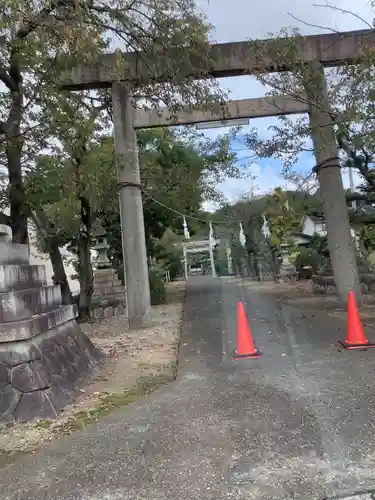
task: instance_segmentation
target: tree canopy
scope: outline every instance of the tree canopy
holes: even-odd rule
[[[27,242],[27,218],[30,214],[30,207],[25,196],[23,177],[26,171],[33,168],[35,157],[55,143],[56,128],[61,128],[61,112],[67,99],[71,110],[72,95],[61,92],[58,84],[61,73],[78,64],[96,64],[100,56],[108,50],[145,52],[155,61],[162,60],[168,75],[167,81],[163,84],[138,86],[135,97],[137,105],[158,107],[164,103],[174,109],[186,104],[197,103],[208,106],[214,100],[222,98],[222,94],[211,80],[194,80],[183,78],[181,68],[185,68],[192,55],[198,60],[207,60],[207,37],[210,26],[191,0],[120,0],[108,3],[94,0],[27,0],[7,1],[1,0],[0,5],[0,80],[2,84],[0,91],[0,153],[1,163],[7,173],[9,188],[7,192],[10,208],[10,221],[15,242]],[[80,93],[80,110],[84,109],[84,97],[89,101],[98,100],[110,107],[110,101],[105,91],[99,91],[92,93]],[[177,59],[166,60],[164,53],[166,48],[182,47],[188,49]],[[149,68],[151,82],[158,68],[156,63]],[[118,53],[117,64],[121,65],[121,57]]]
[[[61,121],[58,144],[48,153],[36,157],[35,165],[26,178],[25,193],[34,214],[33,219],[41,236],[39,243],[40,249],[49,252],[60,283],[68,281],[61,272],[61,261],[58,257],[58,248],[66,245],[77,254],[78,262],[86,262],[80,273],[81,291],[90,287],[92,271],[89,261],[89,253],[95,236],[92,225],[95,218],[100,218],[107,231],[113,265],[120,269],[122,265],[122,249],[115,148],[113,137],[101,133],[97,121],[101,115],[94,108],[80,117],[80,124],[72,130],[73,123],[68,118],[74,115],[74,107],[66,106],[65,111],[70,115]],[[236,164],[236,156],[229,148],[230,136],[219,136],[213,141],[168,129],[137,131],[147,249],[150,258],[158,257],[166,263],[165,232],[170,230],[180,241],[183,237],[183,216],[187,216],[191,235],[200,230],[201,221],[207,219],[202,209],[202,202],[209,200],[219,200],[220,196],[215,189],[215,183],[227,176],[240,176]],[[177,263],[171,252],[169,262]]]

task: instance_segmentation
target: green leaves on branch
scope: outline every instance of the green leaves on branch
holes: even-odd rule
[[[59,86],[61,75],[79,64],[97,65],[102,55],[119,47],[128,52],[141,52],[154,63],[147,66],[150,82],[138,85],[136,94],[138,105],[158,107],[166,103],[172,110],[187,104],[201,104],[205,106],[222,99],[223,95],[215,83],[209,80],[194,80],[184,77],[192,60],[202,63],[202,68],[207,66],[208,51],[207,38],[210,27],[192,0],[120,0],[116,2],[102,2],[95,0],[0,0],[0,83],[0,162],[8,171],[12,184],[9,199],[12,209],[13,234],[16,241],[25,243],[27,236],[25,215],[28,211],[22,179],[24,174],[34,169],[36,158],[47,150],[47,155],[58,156],[59,165],[68,161],[80,163],[85,148],[93,149],[91,134],[99,135],[108,124],[103,114],[93,120],[93,109],[95,105],[111,108],[108,92],[103,91],[75,94],[62,93]],[[156,83],[159,70],[162,62],[167,81],[162,84]],[[78,179],[88,177],[76,172],[75,186],[84,184]],[[179,57],[173,57],[173,48],[186,47],[185,51],[179,51]],[[167,48],[171,50],[169,59],[164,56]]]

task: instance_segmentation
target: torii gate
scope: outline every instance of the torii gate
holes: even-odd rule
[[[144,126],[147,120],[136,118],[132,104],[131,86],[166,81],[167,76],[163,72],[163,60],[168,58],[166,54],[156,61],[155,54],[129,52],[122,55],[122,64],[118,65],[118,54],[104,55],[98,64],[91,66],[78,66],[63,76],[61,83],[63,88],[70,90],[112,88],[115,145],[118,162],[118,174],[120,189],[120,208],[129,323],[132,328],[150,320],[150,298],[138,156],[135,126]],[[345,302],[349,290],[354,290],[359,304],[361,298],[356,258],[351,236],[338,156],[338,152],[328,100],[324,68],[356,62],[365,48],[375,48],[375,33],[372,29],[341,33],[334,33],[296,38],[294,47],[301,60],[310,65],[316,88],[306,87],[316,160],[320,167],[317,171],[322,195],[330,250],[336,283],[341,302]],[[218,78],[250,74],[255,71],[276,72],[292,70],[287,56],[289,39],[258,41],[259,53],[248,41],[210,45],[209,50],[209,61],[205,67],[193,59],[185,72],[186,77],[205,78]],[[276,43],[281,51],[276,64],[272,56]],[[259,106],[267,107],[268,101],[260,100],[257,116],[270,116],[259,111]],[[169,57],[178,58],[179,50],[187,51],[182,48],[172,50]],[[227,106],[220,110],[221,119],[227,117]],[[289,109],[286,105],[284,112],[276,112],[272,114],[284,114]],[[191,110],[192,116],[201,111]],[[250,111],[247,117],[255,117]]]
[[[188,266],[187,255],[193,253],[209,252],[212,276],[216,277],[216,273],[212,243],[208,240],[201,240],[199,241],[194,241],[186,242],[182,243],[184,270],[185,280],[188,280]],[[231,269],[232,262],[231,261],[230,250],[227,244],[227,251],[228,269],[232,270]],[[216,244],[220,244],[220,239],[215,239]]]

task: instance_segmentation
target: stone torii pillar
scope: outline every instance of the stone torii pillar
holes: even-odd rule
[[[312,63],[305,67],[305,88],[310,107],[310,123],[316,161],[316,171],[319,181],[320,191],[324,207],[328,244],[338,295],[342,304],[346,304],[348,291],[354,291],[358,306],[362,305],[362,299],[356,259],[356,255],[350,228],[348,212],[342,181],[339,157],[339,152],[333,124],[328,96],[327,84],[323,65],[319,63]]]
[[[151,307],[149,282],[142,198],[140,186],[140,173],[136,133],[134,127],[134,108],[132,102],[132,93],[127,86],[121,83],[112,83],[112,94],[115,148],[118,168],[119,194],[123,255],[125,284],[126,290],[128,319],[130,328],[135,328],[149,322],[151,314]]]

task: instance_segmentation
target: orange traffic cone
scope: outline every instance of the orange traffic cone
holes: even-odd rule
[[[246,315],[243,304],[240,300],[237,306],[237,350],[233,354],[233,359],[259,358],[261,354],[255,347],[247,320]]]
[[[345,341],[339,343],[344,347],[348,349],[363,349],[368,348],[375,347],[375,344],[370,344],[364,333],[362,325],[356,304],[354,293],[351,290],[348,295],[348,314],[347,333]]]

